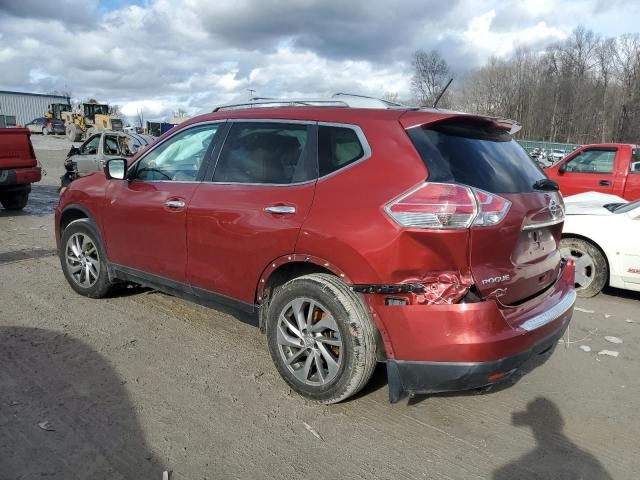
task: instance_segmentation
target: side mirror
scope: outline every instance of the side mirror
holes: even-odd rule
[[[566,163],[564,163],[560,165],[558,169],[558,173],[559,175],[563,175],[566,171],[567,167],[566,168]]]
[[[72,146],[67,155],[67,158],[71,156],[80,154],[80,150],[77,147],[73,146]]]
[[[104,168],[105,176],[109,179],[113,179],[122,180],[125,178],[127,170],[127,161],[123,158],[115,158],[107,161]]]

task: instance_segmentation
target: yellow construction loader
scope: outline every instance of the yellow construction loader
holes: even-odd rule
[[[109,114],[109,106],[106,104],[99,104],[96,102],[91,101],[79,105],[72,111],[59,111],[60,119],[65,122],[67,138],[72,142],[76,142],[89,137],[95,133],[105,130],[110,130],[123,131],[123,123],[121,119],[115,118]]]

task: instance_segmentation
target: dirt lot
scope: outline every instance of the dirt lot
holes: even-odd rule
[[[64,139],[33,137],[37,154],[49,174],[35,187],[28,208],[21,214],[0,213],[0,478],[119,479],[161,478],[163,470],[173,470],[173,479],[271,478],[348,479],[352,478],[469,479],[638,479],[640,335],[640,295],[611,290],[594,299],[580,300],[569,334],[548,361],[509,387],[480,395],[464,394],[421,397],[395,405],[388,405],[385,370],[379,367],[370,386],[355,399],[335,406],[317,406],[290,392],[273,368],[263,337],[247,318],[202,307],[151,291],[128,290],[106,300],[89,300],[76,295],[65,283],[54,249],[52,212],[64,155],[69,146]],[[624,343],[615,345],[604,340],[605,335],[620,337]],[[618,358],[596,354],[603,349],[619,351]],[[592,348],[588,353],[579,348],[584,344]]]

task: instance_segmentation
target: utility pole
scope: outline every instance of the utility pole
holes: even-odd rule
[[[251,88],[246,89],[248,90],[250,99],[254,97],[256,93],[256,90],[255,90]]]

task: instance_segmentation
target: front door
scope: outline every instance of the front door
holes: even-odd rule
[[[590,148],[582,151],[561,164],[562,171],[558,166],[554,168],[553,179],[557,181],[564,196],[572,195],[583,192],[594,191],[611,194],[615,193],[615,176],[614,171],[617,148]]]
[[[211,180],[203,182],[196,191],[189,205],[188,218],[189,282],[197,289],[215,292],[248,303],[253,303],[256,289],[263,269],[277,258],[294,252],[298,234],[313,200],[316,175],[314,125],[280,122],[234,122],[231,126]]]
[[[185,284],[187,255],[186,244],[186,214],[188,205],[206,167],[206,161],[220,123],[212,123],[183,129],[149,151],[132,166],[126,181],[112,180],[107,187],[105,211],[103,216],[108,258],[110,262]]]

